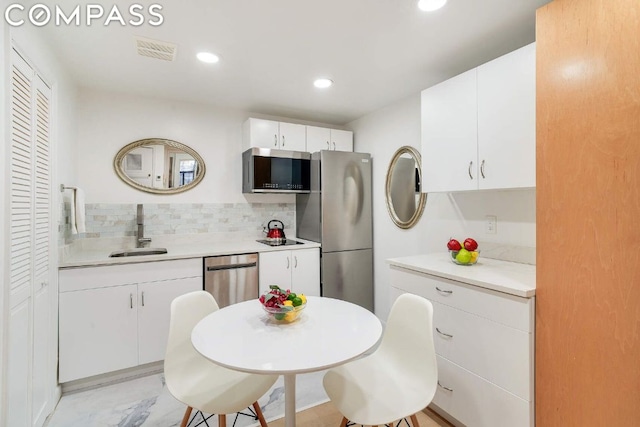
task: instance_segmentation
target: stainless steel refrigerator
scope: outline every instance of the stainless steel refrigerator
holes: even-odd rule
[[[321,243],[321,273],[322,295],[352,302],[373,311],[374,307],[373,282],[372,223],[372,193],[371,158],[369,154],[334,151],[320,151],[311,155],[311,193],[296,195],[297,235],[301,238]]]

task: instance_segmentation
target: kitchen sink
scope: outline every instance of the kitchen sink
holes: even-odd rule
[[[108,257],[128,257],[135,256],[154,255],[167,254],[167,248],[136,248],[134,249],[129,249],[117,251],[112,252]]]

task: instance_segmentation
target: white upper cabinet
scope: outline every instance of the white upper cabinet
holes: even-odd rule
[[[479,189],[535,187],[535,130],[536,124],[535,105],[535,44],[532,44],[478,67],[478,157],[480,172]]]
[[[425,192],[450,192],[483,189],[494,189],[535,187],[535,44],[531,44],[423,91],[422,96],[422,161]]]
[[[344,151],[353,152],[353,132],[349,131],[341,130],[331,129],[331,146],[333,150],[338,151]]]
[[[279,122],[274,121],[250,118],[244,123],[243,130],[243,137],[244,149],[252,147],[279,149]]]
[[[306,151],[306,130],[304,125],[281,122],[279,124],[279,129],[280,143],[279,148],[283,150],[298,151]]]
[[[477,189],[478,184],[477,161],[477,119],[476,68],[423,91],[421,96],[422,138],[422,158],[423,192],[463,191]]]
[[[353,151],[353,132],[349,131],[311,126],[253,118],[249,118],[243,125],[243,150],[255,147],[297,151],[316,152],[322,150]]]
[[[307,147],[307,151],[312,153],[317,152],[323,150],[331,150],[331,129],[327,128],[323,128],[314,126],[306,126]]]
[[[351,152],[353,151],[353,132],[349,131],[325,128],[313,126],[306,126],[307,138],[307,147],[306,151],[313,153],[322,150],[346,151]]]
[[[253,118],[249,118],[244,124],[243,129],[243,139],[244,149],[255,147],[278,149],[296,151],[306,151],[306,133],[304,125],[273,121]]]

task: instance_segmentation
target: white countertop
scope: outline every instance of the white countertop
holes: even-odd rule
[[[475,265],[466,266],[454,264],[451,260],[448,252],[440,253],[426,254],[388,259],[387,263],[394,267],[398,267],[465,283],[484,288],[522,297],[535,297],[536,283],[536,266],[532,265],[498,260],[481,257]]]
[[[318,243],[296,238],[291,239],[304,243],[303,244],[284,246],[269,246],[258,242],[254,239],[245,238],[239,239],[228,238],[224,239],[213,239],[208,242],[198,240],[191,243],[183,241],[173,243],[157,244],[152,241],[151,248],[163,247],[167,249],[167,254],[109,258],[110,253],[116,250],[132,249],[131,245],[123,247],[109,247],[89,249],[81,249],[73,251],[62,259],[59,264],[59,269],[68,268],[103,265],[114,265],[194,258],[223,255],[303,249],[321,247]]]

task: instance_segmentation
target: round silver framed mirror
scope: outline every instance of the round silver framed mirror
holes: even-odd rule
[[[419,220],[424,210],[427,195],[421,192],[422,175],[421,166],[421,156],[413,147],[407,146],[403,146],[396,151],[392,158],[387,172],[385,190],[387,208],[392,221],[399,227],[405,229],[413,227]]]
[[[114,168],[119,178],[132,187],[145,192],[159,194],[174,194],[184,192],[198,185],[202,180],[207,170],[203,159],[195,150],[181,143],[172,140],[157,138],[149,138],[132,142],[119,150],[114,159]]]

